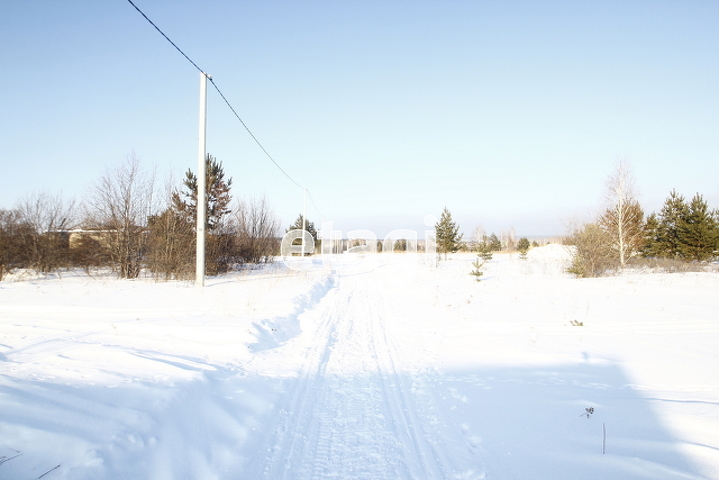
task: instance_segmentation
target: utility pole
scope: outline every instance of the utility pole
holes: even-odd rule
[[[206,131],[207,103],[206,99],[207,85],[207,79],[212,77],[203,72],[200,72],[200,98],[199,131],[198,167],[197,182],[197,204],[196,243],[196,286],[200,287],[204,287],[205,275],[205,240],[206,218]]]
[[[304,193],[303,212],[302,216],[303,220],[302,225],[302,257],[304,258],[306,250],[305,234],[306,230],[306,222],[307,224],[306,216],[307,194],[307,190],[308,189],[304,188]]]

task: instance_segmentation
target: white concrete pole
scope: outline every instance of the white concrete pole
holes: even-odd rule
[[[206,215],[206,130],[207,104],[206,100],[207,82],[208,75],[200,71],[200,104],[199,127],[198,169],[197,178],[197,199],[196,248],[196,285],[199,287],[204,287],[205,275],[205,231],[206,223],[205,219]]]
[[[303,218],[302,227],[303,231],[302,244],[302,257],[304,258],[306,251],[306,244],[305,240],[304,233],[306,230],[306,214],[307,194],[307,190],[305,187],[304,191],[303,214]]]

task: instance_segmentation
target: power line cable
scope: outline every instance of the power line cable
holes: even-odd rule
[[[307,190],[307,194],[310,200],[310,201],[318,214],[324,219],[325,218],[322,214],[317,207],[311,194],[309,190]]]
[[[265,154],[284,175],[292,182],[300,188],[304,190],[304,187],[294,180],[274,159],[267,151],[264,147],[254,135],[247,126],[238,114],[224,95],[211,77],[208,78],[221,97],[225,102],[232,112],[248,133],[255,142],[261,149]]]
[[[202,69],[172,41],[146,14],[138,7],[134,4],[132,0],[127,0],[148,22],[176,49],[199,71],[202,73],[204,73]]]
[[[212,77],[208,75],[163,32],[132,0],[127,0],[155,29],[189,62],[201,73],[207,76],[207,77],[220,96],[241,124],[254,141],[278,169],[293,183],[301,189],[306,189],[292,178],[275,160],[264,147],[241,118],[217,85]],[[312,199],[310,194],[310,199],[314,207],[318,214],[322,215]]]

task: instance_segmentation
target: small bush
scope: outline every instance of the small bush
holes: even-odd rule
[[[619,263],[611,248],[612,242],[605,230],[595,223],[590,223],[581,226],[572,233],[567,243],[576,247],[576,251],[570,266],[568,272],[583,278],[589,278],[602,276],[618,267]]]

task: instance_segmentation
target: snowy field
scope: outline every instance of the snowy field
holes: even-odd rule
[[[339,256],[326,266],[318,258],[308,271],[292,271],[280,263],[262,269],[209,279],[204,290],[185,282],[158,283],[68,272],[60,278],[11,278],[0,283],[0,479],[24,480],[93,479],[299,479],[567,479],[719,479],[719,273],[630,273],[599,279],[575,279],[563,272],[563,247],[549,246],[531,250],[529,259],[496,254],[479,283],[470,276],[472,255],[454,255],[434,268],[416,262],[411,255],[353,257]]]

